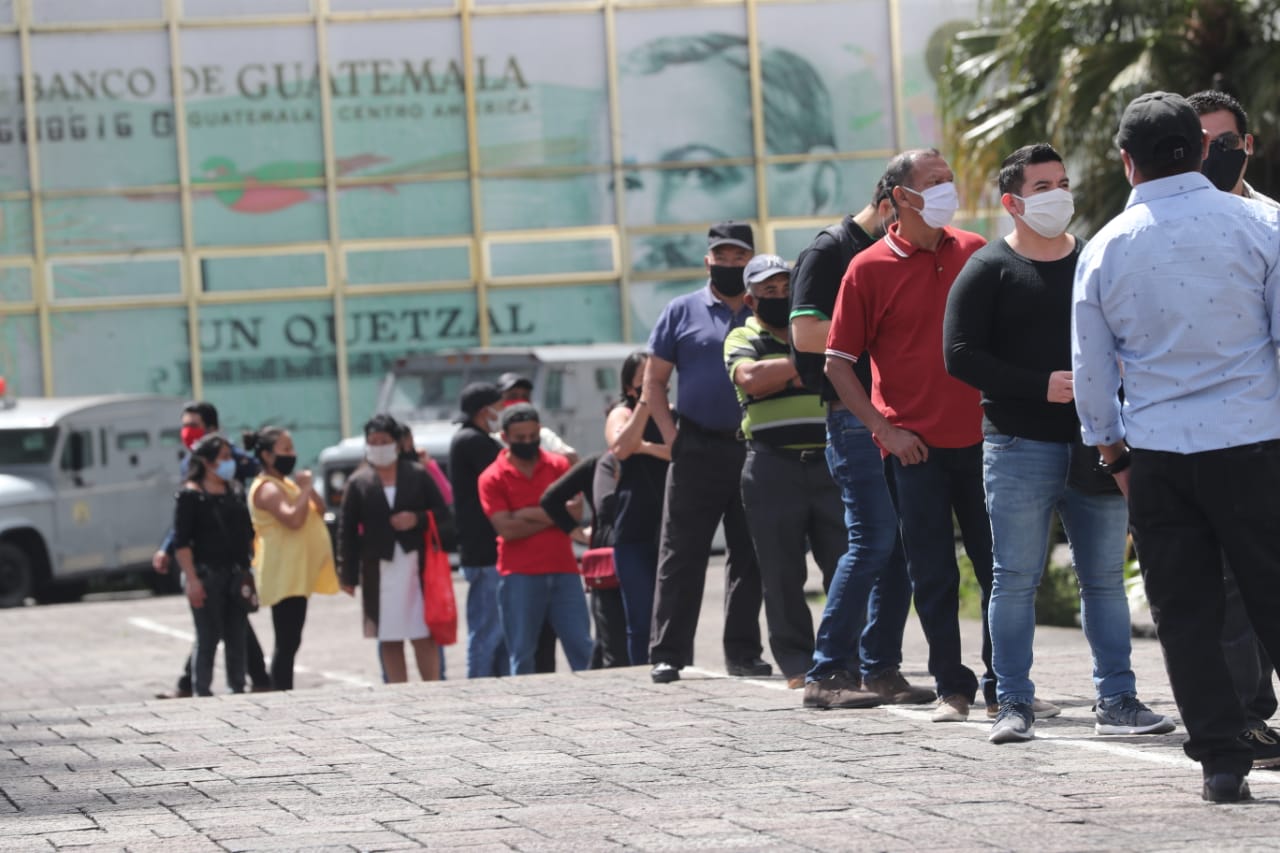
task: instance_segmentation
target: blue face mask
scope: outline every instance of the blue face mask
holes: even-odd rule
[[[216,465],[214,471],[219,478],[225,481],[229,482],[233,480],[236,472],[236,461],[233,457],[219,461]]]

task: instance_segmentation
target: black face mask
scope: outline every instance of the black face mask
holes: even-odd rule
[[[287,477],[295,470],[297,459],[297,455],[277,455],[274,464],[275,469],[283,476]]]
[[[720,294],[727,297],[735,297],[741,295],[745,290],[745,283],[743,273],[743,267],[733,267],[718,265],[710,265],[710,282]]]
[[[1241,176],[1247,156],[1244,148],[1225,150],[1216,144],[1212,144],[1202,164],[1202,172],[1220,191],[1229,192],[1234,189]]]
[[[771,298],[755,298],[755,311],[760,321],[765,325],[775,329],[786,329],[789,321],[790,308],[788,297],[775,297]]]
[[[528,442],[513,442],[509,444],[510,450],[516,457],[526,461],[535,459],[539,456],[540,448],[540,439],[536,438]]]

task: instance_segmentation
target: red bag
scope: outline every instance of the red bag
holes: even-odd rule
[[[620,585],[616,573],[613,557],[613,549],[609,547],[590,549],[583,554],[581,560],[581,573],[587,588],[593,590],[617,589]]]
[[[422,582],[425,622],[435,643],[442,646],[455,644],[457,637],[457,611],[452,578],[452,571],[447,552],[443,549],[433,513],[427,512],[428,526],[424,542],[425,554]]]

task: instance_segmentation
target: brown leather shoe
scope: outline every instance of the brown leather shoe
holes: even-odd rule
[[[806,676],[803,674],[787,678],[787,687],[790,689],[800,689],[804,687]]]
[[[888,704],[926,704],[934,702],[937,698],[934,690],[911,685],[897,668],[867,678],[864,682],[865,689],[878,695]]]
[[[256,684],[251,686],[249,693],[257,693],[274,692],[275,688],[269,684]]]
[[[879,695],[861,689],[855,679],[847,671],[836,671],[817,681],[810,681],[805,685],[803,703],[805,707],[828,709],[833,708],[871,708],[881,705],[883,701]]]

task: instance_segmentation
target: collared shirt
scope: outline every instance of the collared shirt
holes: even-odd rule
[[[480,476],[478,486],[480,501],[486,515],[491,517],[501,511],[509,511],[538,506],[545,490],[571,467],[566,457],[541,450],[532,475],[527,477],[511,462],[506,452],[501,452]],[[569,536],[553,526],[521,539],[511,540],[498,536],[497,568],[501,575],[526,574],[577,573],[577,563]]]
[[[723,343],[730,330],[742,326],[752,314],[746,307],[735,313],[712,292],[709,284],[699,290],[675,298],[666,306],[651,332],[648,347],[653,354],[673,364],[678,374],[678,395],[676,407],[679,414],[710,430],[732,431],[737,429],[740,415],[735,390],[724,369]]]
[[[826,408],[819,393],[801,386],[797,388],[784,388],[764,397],[752,397],[735,383],[734,387],[743,413],[741,429],[746,438],[773,446],[797,449],[824,447],[826,439]],[[753,316],[741,327],[730,331],[724,342],[724,361],[731,380],[738,365],[759,361],[790,358],[790,345],[764,328]]]
[[[980,235],[949,227],[944,228],[934,251],[920,249],[899,236],[896,222],[880,242],[856,255],[843,279],[827,342],[827,354],[854,362],[865,349],[871,354],[873,373],[872,403],[893,425],[916,433],[927,446],[943,448],[967,447],[982,441],[980,394],[976,389],[947,374],[943,357],[943,319],[950,288],[969,257],[986,243]]]
[[[1125,210],[1100,230],[1081,255],[1074,282],[1072,346],[1075,398],[1086,444],[1114,444],[1125,438],[1132,447],[1183,453],[1207,451],[1280,438],[1280,366],[1277,362],[1277,344],[1280,340],[1280,211],[1218,190],[1198,171],[1143,183],[1133,189]],[[1123,370],[1124,407],[1116,398]]]

